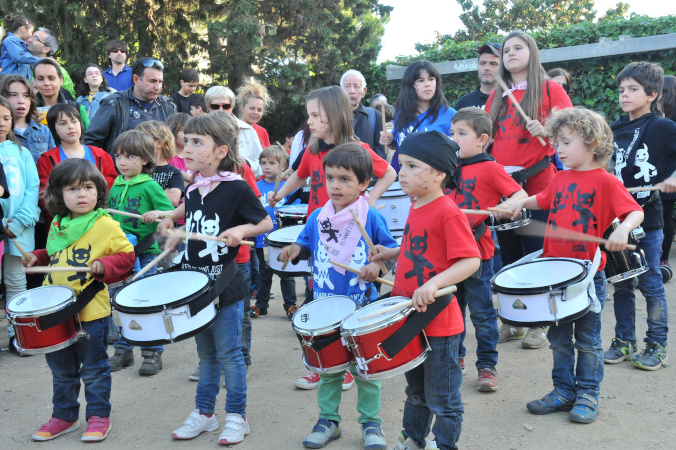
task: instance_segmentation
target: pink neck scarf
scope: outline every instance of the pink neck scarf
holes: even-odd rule
[[[519,90],[523,90],[525,91],[527,87],[527,80],[515,86],[513,83],[511,89],[506,90],[502,93],[502,97],[504,97],[515,91]]]
[[[349,210],[353,210],[361,223],[365,225],[367,220],[369,207],[367,202],[365,196],[360,195],[356,201],[338,213],[335,212],[335,207],[330,199],[321,210],[317,218],[319,237],[327,252],[331,260],[347,265],[349,264],[362,236]],[[342,275],[345,275],[345,270],[333,265],[333,269]]]
[[[204,187],[201,196],[201,203],[204,204],[204,199],[211,189],[211,184],[214,182],[228,181],[239,180],[243,180],[239,174],[226,171],[224,171],[210,177],[204,177],[200,174],[197,175],[193,184],[188,187],[186,193],[186,197],[189,197],[190,192],[200,187]]]

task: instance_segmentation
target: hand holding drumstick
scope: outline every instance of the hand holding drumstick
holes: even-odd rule
[[[513,105],[526,123],[526,128],[532,136],[537,137],[542,146],[546,146],[547,145],[542,136],[545,136],[544,128],[538,120],[530,118],[521,107],[519,103],[511,92],[509,92],[509,88],[502,78],[498,75],[496,75],[496,82],[500,85],[504,92],[508,92],[508,96]]]

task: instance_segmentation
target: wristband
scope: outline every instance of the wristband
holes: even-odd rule
[[[165,219],[170,219],[173,223],[174,221],[173,216],[171,215],[166,215],[162,218]]]

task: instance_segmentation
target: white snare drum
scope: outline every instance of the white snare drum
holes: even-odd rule
[[[528,225],[531,221],[531,211],[527,209],[522,209],[521,214],[515,219],[496,219],[493,215],[489,216],[488,221],[488,228],[494,231],[498,231],[512,229],[522,227]]]
[[[387,223],[393,237],[401,237],[403,234],[403,230],[412,204],[409,196],[402,190],[399,182],[395,181],[379,199],[376,203],[379,205],[384,203],[386,206],[379,210],[386,220]]]
[[[521,327],[546,326],[574,320],[586,314],[590,310],[591,300],[587,292],[593,277],[588,275],[592,267],[591,262],[568,258],[539,258],[528,262],[507,266],[497,273],[491,281],[492,287],[497,294],[499,302],[498,314],[505,323]]]
[[[504,166],[505,171],[511,176],[516,172],[520,171],[524,169],[524,167],[520,166]],[[523,183],[518,183],[522,186],[523,186]]]
[[[40,327],[39,318],[58,313],[76,301],[73,290],[69,287],[57,285],[52,285],[32,289],[12,297],[6,307],[7,317],[15,330],[15,347],[21,355],[32,355],[53,352],[68,347],[84,335],[78,316],[75,315],[59,324],[44,330]]]
[[[413,309],[408,305],[404,305],[398,310],[362,320],[360,318],[371,314],[380,309],[406,303],[411,299],[403,297],[391,297],[365,306],[347,317],[341,325],[341,335],[354,355],[357,365],[357,373],[365,380],[377,380],[389,378],[402,374],[416,367],[424,361],[430,348],[424,332],[420,333],[398,353],[391,357],[382,349],[381,344],[402,326]]]
[[[290,205],[280,206],[276,211],[276,217],[279,229],[280,228],[297,225],[302,225],[306,223],[307,218],[308,204],[300,204],[298,205]]]
[[[217,310],[213,302],[195,314],[190,314],[190,305],[204,295],[209,295],[210,277],[203,272],[195,270],[176,270],[156,274],[139,279],[121,288],[115,295],[113,302],[114,308],[118,311],[121,325],[120,329],[122,337],[131,344],[144,346],[166,344],[183,340],[197,334],[210,326],[216,318]]]
[[[353,355],[340,339],[340,323],[356,309],[356,304],[352,298],[344,296],[333,296],[314,300],[301,307],[294,315],[292,319],[292,325],[301,342],[303,354],[302,360],[305,366],[311,371],[318,373],[335,373],[342,372],[355,363]]]
[[[285,269],[281,269],[284,263],[281,259],[283,248],[296,242],[297,238],[305,225],[298,225],[278,229],[272,232],[267,235],[265,242],[269,247],[269,265],[272,272],[280,275],[296,277],[299,276],[312,276],[312,268],[309,261],[300,260],[296,265],[290,260]]]

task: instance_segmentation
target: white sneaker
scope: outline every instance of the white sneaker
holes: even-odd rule
[[[191,372],[188,376],[188,379],[191,381],[199,381],[200,371],[199,366]]]
[[[214,414],[210,417],[200,414],[199,410],[197,409],[191,412],[188,418],[179,429],[177,429],[172,432],[172,438],[181,440],[192,439],[204,432],[211,432],[217,430],[219,426],[216,414]]]
[[[226,414],[224,428],[219,438],[219,444],[228,445],[236,444],[242,442],[245,436],[250,433],[250,427],[246,419],[241,417],[241,415],[233,413]]]

